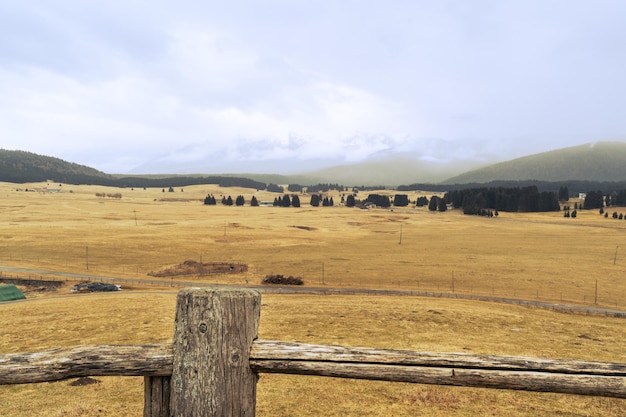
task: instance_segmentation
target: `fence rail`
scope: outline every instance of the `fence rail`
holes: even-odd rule
[[[36,353],[0,354],[0,384],[19,384],[56,381],[81,376],[145,376],[144,417],[181,416],[254,416],[257,373],[282,373],[445,385],[507,389],[626,398],[626,364],[569,360],[541,359],[526,357],[441,353],[331,346],[263,340],[256,340],[260,311],[260,294],[254,290],[195,288],[180,291],[178,295],[174,339],[172,344],[144,345],[99,345],[54,349]]]

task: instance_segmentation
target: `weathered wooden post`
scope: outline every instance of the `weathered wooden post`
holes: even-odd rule
[[[148,376],[144,378],[144,410],[143,417],[170,417],[170,398],[171,392],[170,388],[171,376],[156,377]]]
[[[249,354],[253,340],[257,337],[260,314],[260,293],[253,290],[241,289],[190,288],[181,290],[178,295],[173,346],[174,358],[171,385],[170,408],[172,417],[238,417],[242,416],[253,417],[255,413],[257,376],[251,369],[249,363]]]

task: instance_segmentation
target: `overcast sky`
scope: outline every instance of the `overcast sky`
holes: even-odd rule
[[[0,2],[0,148],[22,150],[54,156],[112,173],[127,173],[157,161],[175,161],[193,166],[203,162],[222,172],[224,164],[242,162],[253,172],[264,161],[287,160],[303,166],[307,160],[329,157],[343,163],[402,152],[430,161],[505,159],[589,142],[626,140],[626,2],[621,0],[474,0],[442,1],[402,0],[372,1],[365,0],[147,1],[28,0]]]

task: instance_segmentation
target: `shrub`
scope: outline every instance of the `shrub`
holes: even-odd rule
[[[292,285],[303,285],[304,283],[301,277],[288,276],[284,276],[280,274],[274,274],[270,275],[266,275],[262,282],[264,284]]]

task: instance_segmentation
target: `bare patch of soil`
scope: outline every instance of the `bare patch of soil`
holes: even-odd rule
[[[148,273],[149,276],[158,277],[168,277],[188,275],[199,275],[222,274],[235,274],[245,272],[248,270],[247,264],[223,262],[216,262],[202,263],[191,260],[187,260],[180,264],[164,268],[156,271],[152,271]]]
[[[90,377],[81,377],[76,380],[68,384],[71,386],[83,386],[102,383],[98,380]]]
[[[300,229],[310,231],[318,230],[317,229],[316,227],[305,226],[295,225],[291,226],[291,227]]]

